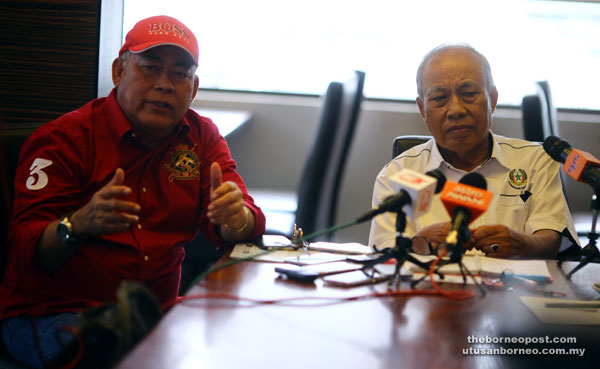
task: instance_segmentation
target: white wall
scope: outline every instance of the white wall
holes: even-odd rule
[[[249,188],[265,188],[295,190],[315,131],[318,118],[319,99],[315,97],[304,97],[261,94],[200,91],[194,103],[196,107],[246,110],[253,113],[252,121],[227,137],[231,152],[238,165],[238,169]],[[373,183],[378,172],[392,157],[392,141],[395,136],[407,134],[429,134],[414,103],[364,101],[343,182],[337,220],[337,224],[351,220],[370,208]],[[598,157],[600,153],[600,113],[593,114],[558,112],[560,136],[576,148],[587,151]],[[497,108],[492,129],[495,133],[512,137],[523,137],[520,110],[515,108]],[[591,190],[588,186],[569,180],[566,186],[567,194],[572,210],[587,212],[590,206]],[[365,223],[340,231],[335,235],[338,241],[354,241],[366,244],[368,239],[369,224]]]

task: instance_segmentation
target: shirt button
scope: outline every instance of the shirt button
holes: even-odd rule
[[[145,257],[144,255],[144,261],[148,261],[149,259],[150,258],[146,255]]]
[[[137,228],[140,229],[142,229],[142,225],[141,224],[137,224]]]
[[[148,192],[147,191],[145,187],[142,187],[142,191],[144,192]]]

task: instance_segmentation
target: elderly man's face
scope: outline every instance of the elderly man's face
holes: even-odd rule
[[[170,134],[175,126],[181,121],[197,91],[198,83],[198,78],[195,74],[195,66],[190,56],[182,49],[172,46],[160,46],[138,54],[131,54],[124,67],[118,60],[113,63],[113,80],[117,90],[117,101],[134,128],[152,137],[160,139]]]
[[[476,150],[480,147],[487,148],[487,138],[497,100],[497,92],[495,88],[488,92],[484,71],[477,56],[468,50],[459,48],[445,50],[431,58],[425,66],[422,75],[422,86],[423,96],[417,99],[420,111],[431,133],[434,137],[438,145],[455,153],[464,153]]]

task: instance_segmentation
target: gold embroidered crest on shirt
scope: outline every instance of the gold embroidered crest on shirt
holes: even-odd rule
[[[170,171],[169,181],[171,182],[175,179],[180,180],[187,180],[197,178],[199,177],[199,169],[200,163],[197,155],[193,151],[197,145],[188,150],[188,145],[180,144],[175,147],[175,150],[172,154],[169,162],[164,164],[166,169]]]
[[[510,171],[509,176],[509,185],[514,188],[518,190],[522,190],[522,189],[526,188],[527,182],[527,176],[526,172],[522,169],[514,169]]]

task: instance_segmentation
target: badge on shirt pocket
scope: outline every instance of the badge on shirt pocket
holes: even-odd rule
[[[199,170],[200,162],[194,150],[195,146],[190,149],[184,144],[180,144],[175,147],[175,151],[171,155],[169,162],[164,164],[166,169],[170,172],[169,180],[171,183],[174,179],[181,180],[187,180],[197,178],[199,177]]]
[[[518,196],[524,204],[531,197],[532,193],[528,189],[528,176],[525,170],[521,169],[513,169],[509,172],[508,181],[509,186],[521,192]],[[512,195],[500,195],[503,196],[514,196]]]
[[[509,174],[508,183],[511,187],[517,190],[523,190],[527,187],[528,177],[526,171],[522,169],[512,169]]]

